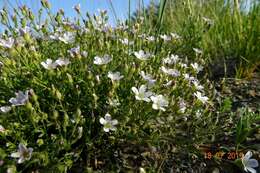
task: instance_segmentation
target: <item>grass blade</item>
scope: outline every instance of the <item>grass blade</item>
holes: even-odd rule
[[[159,9],[158,18],[158,22],[157,23],[159,31],[160,31],[160,30],[162,23],[163,19],[163,15],[164,13],[167,0],[160,0]]]

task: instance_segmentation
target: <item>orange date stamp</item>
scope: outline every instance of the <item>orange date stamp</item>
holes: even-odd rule
[[[209,160],[214,158],[221,159],[231,160],[235,160],[240,158],[240,159],[244,157],[244,152],[240,150],[241,151],[236,151],[232,150],[228,151],[223,150],[220,146],[220,144],[216,145],[218,146],[201,145],[198,148],[199,150],[203,152],[204,156],[205,159],[209,159]]]
[[[239,158],[240,158],[240,159],[244,157],[244,156],[243,152],[239,152],[231,151],[227,152],[221,151],[214,152],[210,151],[208,151],[204,153],[204,158],[206,159],[210,159],[215,158],[222,159],[235,160]]]

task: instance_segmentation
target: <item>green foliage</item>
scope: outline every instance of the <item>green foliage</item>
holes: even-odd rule
[[[203,50],[203,56],[201,58],[209,64],[213,64],[213,66],[223,61],[227,62],[227,73],[231,73],[232,68],[236,68],[236,77],[250,77],[255,70],[259,67],[260,59],[259,54],[260,54],[259,43],[260,28],[258,24],[260,21],[260,3],[255,0],[251,1],[250,7],[245,1],[240,1],[240,4],[233,5],[233,0],[211,0],[207,1],[197,0],[183,0],[179,1],[175,0],[168,0],[165,8],[163,8],[164,1],[160,1],[160,6],[152,4],[147,8],[146,15],[148,20],[144,22],[144,23],[148,30],[158,29],[156,23],[152,22],[158,20],[162,22],[160,26],[162,32],[169,33],[174,32],[183,37],[183,45],[177,50],[183,53],[186,52],[191,52],[192,48],[199,48]],[[161,17],[162,9],[164,14],[163,19],[159,18]],[[194,58],[196,57],[189,56],[189,58]]]
[[[232,107],[232,102],[230,98],[225,98],[221,105],[220,109],[221,113],[230,112]]]
[[[240,117],[236,127],[236,145],[238,146],[243,143],[246,139],[253,131],[254,130],[259,128],[259,126],[255,127],[252,126],[252,124],[259,120],[259,114],[255,114],[254,112],[248,111],[250,110],[243,108],[245,109],[241,109],[239,113],[240,115]]]
[[[159,27],[158,26],[159,31],[161,26],[162,25],[163,19],[163,17],[165,9],[167,2],[167,0],[161,0],[160,3],[159,7],[158,22],[157,23]]]

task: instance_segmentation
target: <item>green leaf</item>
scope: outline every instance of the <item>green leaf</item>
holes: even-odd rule
[[[160,30],[162,23],[163,19],[163,15],[164,13],[167,0],[160,0],[159,11],[158,18],[158,22],[157,22],[159,30]]]

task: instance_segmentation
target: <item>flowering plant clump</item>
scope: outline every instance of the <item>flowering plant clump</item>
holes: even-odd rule
[[[1,126],[0,159],[3,163],[0,167],[1,171],[13,170],[29,172],[35,171],[56,172],[65,172],[80,168],[84,173],[88,168],[99,169],[115,169],[112,164],[123,158],[118,154],[121,147],[130,141],[160,148],[160,143],[173,141],[182,148],[184,143],[202,143],[207,141],[207,135],[201,132],[206,127],[210,129],[213,116],[209,111],[214,111],[212,85],[204,78],[198,78],[198,74],[203,68],[202,62],[189,62],[184,55],[178,54],[172,47],[176,40],[181,41],[179,34],[149,35],[144,31],[134,25],[120,25],[113,27],[108,24],[107,11],[102,11],[93,17],[87,15],[87,19],[72,21],[65,17],[62,10],[52,15],[50,11],[50,5],[47,0],[42,0],[42,10],[46,9],[49,15],[44,21],[37,21],[32,12],[25,6],[16,10],[12,19],[13,25],[8,25],[6,14],[2,15],[2,22],[6,27],[7,32],[3,33],[0,40],[1,63],[0,80],[0,122]],[[79,4],[73,8],[82,16]],[[161,49],[156,49],[155,45],[161,43]],[[198,49],[194,49],[198,53]]]

